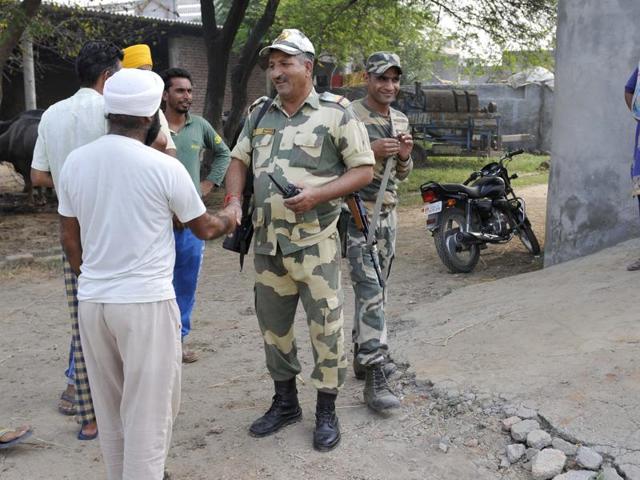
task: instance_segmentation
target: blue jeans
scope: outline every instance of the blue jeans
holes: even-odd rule
[[[71,342],[70,346],[68,363],[68,367],[66,371],[65,370],[65,375],[67,379],[67,383],[70,385],[75,385],[75,368],[74,349],[73,342]]]
[[[188,228],[181,230],[174,230],[176,257],[174,270],[173,283],[176,295],[176,299],[180,312],[182,327],[182,339],[191,331],[191,315],[195,302],[195,296],[198,278],[203,257],[205,244],[203,240],[198,239]]]

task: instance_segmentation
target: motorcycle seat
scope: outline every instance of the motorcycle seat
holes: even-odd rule
[[[457,193],[461,193],[465,194],[470,198],[481,198],[482,196],[480,193],[480,186],[468,186],[461,184],[439,184],[445,192],[453,194]]]

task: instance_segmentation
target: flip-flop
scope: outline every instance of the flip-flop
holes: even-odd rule
[[[83,433],[81,428],[77,435],[77,439],[82,441],[86,441],[93,440],[98,437],[98,431],[95,432],[95,434],[89,435]]]
[[[60,400],[62,400],[70,403],[72,405],[69,407],[64,407],[60,404],[58,404],[58,411],[62,414],[68,416],[72,416],[76,414],[76,402],[75,395],[71,396],[65,391],[60,395]]]
[[[21,435],[7,442],[0,441],[0,449],[4,449],[9,448],[25,440],[33,434],[31,428],[29,428]],[[7,433],[11,433],[16,431],[16,429],[4,429],[0,428],[0,438]]]

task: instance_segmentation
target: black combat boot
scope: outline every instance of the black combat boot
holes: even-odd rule
[[[275,387],[275,394],[273,397],[272,404],[268,411],[261,417],[252,423],[250,429],[250,434],[255,437],[263,437],[274,433],[283,427],[301,420],[302,412],[297,398],[296,379],[295,377],[287,381],[274,381]]]
[[[361,364],[357,361],[358,349],[358,345],[356,342],[353,347],[354,356],[353,363],[353,368],[356,379],[361,380],[365,380],[367,367]],[[397,366],[388,353],[382,363],[383,365],[383,370],[387,378],[391,377],[397,370]]]
[[[339,444],[341,437],[338,418],[335,412],[335,401],[337,394],[318,392],[316,411],[316,426],[314,431],[313,446],[317,451],[328,451],[333,449]]]
[[[375,411],[380,412],[400,407],[400,402],[391,389],[388,384],[383,365],[379,363],[371,366],[366,369],[366,373],[364,393],[364,399],[366,404]]]

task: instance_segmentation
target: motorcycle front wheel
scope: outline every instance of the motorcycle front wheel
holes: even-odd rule
[[[442,262],[451,273],[468,273],[472,271],[478,262],[480,254],[480,250],[478,245],[470,245],[460,244],[456,239],[456,234],[465,230],[466,221],[465,216],[465,212],[456,208],[447,208],[442,214],[441,223],[440,227],[434,234],[434,240],[437,252]]]
[[[530,223],[527,218],[523,223],[518,229],[518,235],[522,243],[529,252],[534,255],[539,255],[541,252],[541,248],[537,239],[533,231]]]

